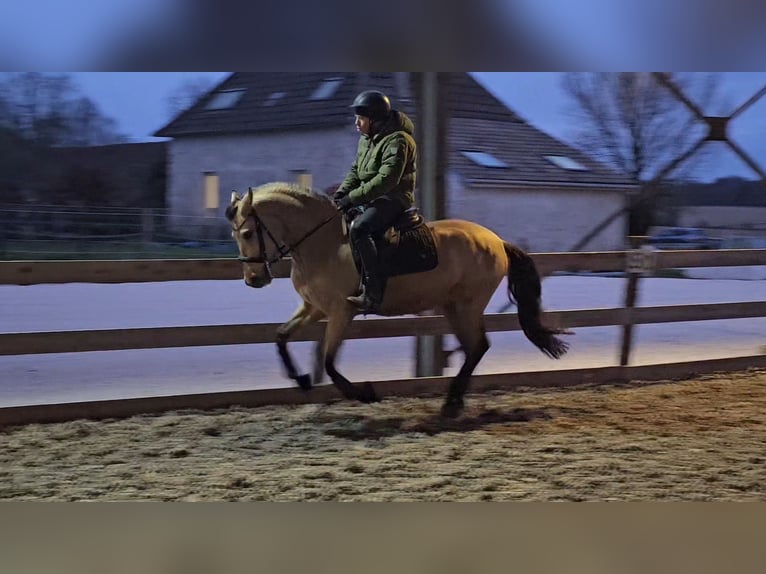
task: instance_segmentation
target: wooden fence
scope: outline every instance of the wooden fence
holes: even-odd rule
[[[227,325],[17,333],[0,333],[0,355],[9,355],[266,343],[273,342],[277,324]],[[0,261],[0,284],[21,285],[79,282],[106,283],[242,279],[241,264],[232,260],[135,261]],[[334,394],[333,388],[323,388],[304,396],[292,389],[106,401],[68,405],[42,405],[0,409],[0,424],[20,424],[33,421],[67,420],[74,417],[116,416],[181,408],[210,408],[224,404],[261,404],[279,402],[323,401]],[[766,301],[559,311],[546,313],[547,322],[568,328],[643,324],[762,317],[766,317]],[[637,367],[613,367],[564,371],[476,376],[476,389],[506,388],[518,385],[573,384],[642,378],[665,378],[678,373],[690,374],[747,367],[766,367],[766,355],[724,360]],[[720,250],[716,251],[657,251],[651,253],[651,264],[655,269],[766,265],[766,250]],[[540,271],[545,276],[557,271],[624,271],[630,262],[633,271],[638,251],[622,252],[562,253],[532,254]],[[448,325],[442,316],[425,316],[357,321],[352,323],[348,338],[376,338],[447,334]],[[446,376],[375,382],[384,394],[410,395],[438,391],[447,383]],[[507,331],[520,329],[515,313],[486,315],[488,331]],[[320,323],[297,335],[295,341],[317,340],[324,326]],[[288,277],[290,266],[288,260],[274,267],[275,277]]]

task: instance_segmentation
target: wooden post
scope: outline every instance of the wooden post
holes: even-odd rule
[[[144,208],[141,212],[141,232],[142,242],[145,247],[148,247],[153,242],[155,233],[154,230],[154,218],[155,216],[154,209],[150,208]]]
[[[417,106],[416,128],[418,136],[418,190],[417,197],[421,211],[427,220],[443,219],[446,214],[445,201],[447,142],[447,132],[449,121],[448,96],[448,72],[421,72],[415,74],[417,84],[416,91],[419,95]],[[443,336],[419,336],[416,341],[416,377],[442,375],[445,365],[445,355],[443,349]]]
[[[640,277],[645,270],[638,268],[633,268],[629,264],[627,267],[627,279],[625,296],[624,301],[624,307],[630,310],[635,307],[638,291],[638,285]],[[620,358],[620,366],[628,366],[632,344],[633,329],[634,325],[631,319],[624,324],[623,328]],[[629,236],[630,245],[633,250],[638,250],[646,237],[641,236]]]

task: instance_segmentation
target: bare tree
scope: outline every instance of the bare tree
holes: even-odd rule
[[[115,120],[103,115],[94,102],[80,93],[69,75],[53,75],[34,72],[11,74],[0,85],[0,125],[29,141],[48,147],[57,146],[96,145],[126,141],[126,137],[118,132]]]
[[[652,73],[572,73],[564,75],[563,86],[575,106],[580,123],[574,141],[586,153],[630,177],[637,185],[639,190],[631,199],[629,209],[629,235],[643,235],[655,220],[660,202],[647,200],[650,196],[656,199],[658,186],[666,176],[666,167],[693,147],[707,127],[664,86],[659,83]],[[673,74],[673,82],[701,108],[712,112],[717,105],[719,80],[715,74]],[[676,178],[682,176],[702,159],[702,155],[697,155],[671,171]]]
[[[652,73],[570,73],[563,77],[564,88],[575,104],[581,124],[575,140],[583,150],[629,176],[638,183],[649,181],[677,156],[692,146],[704,127],[694,115],[664,86],[657,82]],[[718,77],[710,74],[673,74],[673,81],[683,92],[688,94],[702,109],[709,109],[716,104]]]
[[[3,84],[3,91],[6,102],[4,124],[26,139],[45,145],[55,145],[63,136],[66,130],[65,121],[67,103],[75,91],[74,87],[69,77],[65,75],[48,75],[36,72],[14,74]]]
[[[104,145],[123,142],[128,138],[118,134],[117,121],[104,115],[93,101],[86,97],[80,97],[70,103],[67,116],[68,122],[68,145],[77,146],[85,146]]]

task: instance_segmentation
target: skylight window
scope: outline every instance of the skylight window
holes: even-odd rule
[[[322,100],[327,99],[333,96],[344,80],[343,78],[328,78],[321,84],[317,88],[310,97],[311,100]]]
[[[509,165],[500,160],[490,153],[479,151],[469,151],[461,150],[462,154],[476,164],[483,167],[496,168],[509,168]]]
[[[570,157],[555,155],[546,155],[544,158],[560,168],[571,171],[588,171],[588,168]]]
[[[280,92],[274,92],[265,100],[263,105],[268,107],[275,105],[278,101],[282,99],[286,96],[286,92]]]
[[[216,92],[204,108],[208,110],[218,110],[231,108],[236,105],[245,93],[245,89],[238,89],[234,90],[227,90]]]

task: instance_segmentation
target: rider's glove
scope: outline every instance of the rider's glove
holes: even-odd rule
[[[336,208],[340,211],[346,212],[354,206],[353,202],[348,195],[342,195],[339,197],[337,193],[333,198]]]

